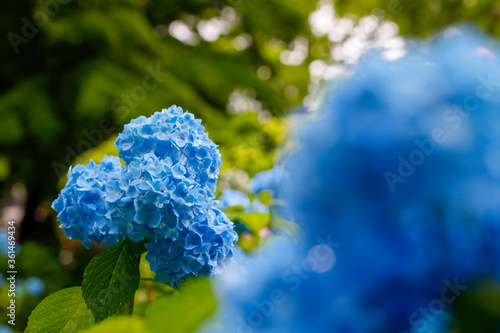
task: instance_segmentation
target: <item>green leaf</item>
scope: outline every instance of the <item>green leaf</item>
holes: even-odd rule
[[[468,285],[456,290],[448,290],[447,298],[453,299],[452,307],[457,327],[457,331],[463,333],[483,333],[496,332],[500,324],[500,310],[498,305],[500,304],[500,285],[492,280],[484,280],[477,284],[473,285]],[[454,285],[462,285],[459,279],[453,279],[448,282]]]
[[[189,281],[182,285],[178,293],[172,294],[172,296],[157,299],[149,310],[146,315],[147,324],[151,332],[161,332],[184,333],[193,332],[199,327],[201,323],[212,315],[215,310],[215,301],[208,280],[203,278],[197,278]]]
[[[32,312],[28,320],[28,324],[25,333],[39,333],[79,332],[92,326],[94,322],[92,314],[86,305],[82,297],[80,286],[63,289],[57,292],[44,299]]]
[[[236,219],[245,224],[254,234],[258,234],[260,230],[270,225],[270,216],[269,214],[259,213],[247,213],[243,214],[244,213],[237,215]]]
[[[143,318],[132,316],[134,317],[122,316],[118,316],[116,317],[110,318],[97,325],[90,329],[85,331],[84,333],[107,333],[111,332],[130,333],[149,333],[146,327],[146,324]]]
[[[269,206],[272,202],[272,197],[273,193],[271,191],[265,190],[266,191],[261,191],[258,195],[258,200],[265,205]]]
[[[139,285],[140,274],[139,270],[140,254],[145,251],[143,243],[132,242],[127,238],[105,251],[100,253],[93,258],[85,270],[82,286],[83,297],[86,303],[93,314],[96,322],[100,322],[105,319],[128,307],[132,307],[135,293]]]
[[[232,221],[240,214],[243,212],[244,208],[244,207],[240,205],[235,205],[237,206],[232,206],[225,209],[224,212],[228,218]]]

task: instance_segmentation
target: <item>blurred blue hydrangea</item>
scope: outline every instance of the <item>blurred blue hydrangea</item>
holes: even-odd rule
[[[0,325],[0,333],[12,333],[14,332],[12,328],[10,326],[6,325]]]
[[[217,207],[222,210],[225,210],[230,207],[240,206],[243,207],[243,213],[261,213],[265,214],[269,213],[269,207],[258,200],[255,196],[251,202],[248,195],[240,191],[232,189],[226,189],[218,199],[217,202]]]
[[[246,207],[250,205],[250,200],[247,194],[237,190],[231,189],[226,189],[218,199],[218,207],[223,210],[227,209],[229,207],[239,206]]]
[[[473,31],[450,28],[429,44],[415,44],[404,59],[393,62],[385,61],[377,54],[364,58],[352,76],[328,92],[321,108],[297,135],[297,149],[287,161],[283,193],[294,219],[303,227],[303,238],[294,258],[283,260],[291,251],[290,246],[273,246],[248,267],[250,277],[245,284],[226,290],[231,284],[223,279],[218,289],[229,317],[220,314],[227,331],[261,332],[447,332],[451,330],[448,313],[453,312],[453,303],[484,278],[498,282],[500,278],[500,137],[500,49],[485,36]]]
[[[428,309],[427,317],[418,315],[415,319],[417,323],[422,322],[422,318],[431,318],[424,325],[408,332],[417,333],[423,327],[426,333],[444,333],[449,331],[446,321],[448,317],[444,312],[436,316],[430,309],[429,295],[410,284],[401,283],[395,278],[392,284],[379,290],[374,290],[372,295],[361,292],[359,286],[352,287],[348,284],[337,285],[340,280],[333,274],[336,269],[337,249],[342,249],[342,244],[331,244],[327,238],[319,240],[317,244],[308,250],[304,248],[305,242],[293,240],[283,236],[273,237],[263,248],[250,255],[240,254],[235,258],[236,263],[231,265],[226,272],[217,279],[215,286],[220,308],[214,320],[206,324],[200,331],[205,333],[244,332],[286,333],[291,332],[354,332],[358,333],[375,332],[405,332],[398,327],[408,327],[409,317],[413,312],[418,314],[420,309]],[[387,311],[395,321],[389,324],[393,326],[382,325],[380,316]],[[364,282],[370,282],[367,277]]]
[[[224,259],[231,256],[237,237],[232,224],[222,212],[215,208],[214,192],[221,162],[217,147],[208,137],[200,123],[193,115],[173,106],[148,118],[140,117],[128,124],[115,142],[121,158],[127,163],[122,167],[119,158],[106,156],[98,166],[92,161],[87,165],[78,165],[68,171],[68,182],[52,206],[57,211],[67,238],[80,239],[88,249],[94,240],[99,243],[104,240],[109,247],[122,238],[128,237],[133,241],[149,240],[147,247],[152,270],[156,272],[160,281],[169,281],[175,286],[189,276],[201,274],[214,275],[219,273]],[[182,261],[182,269],[178,271],[178,267],[168,268]],[[193,246],[198,240],[204,242]]]
[[[4,229],[0,229],[0,254],[6,256],[8,253],[8,238],[7,231]]]
[[[90,248],[93,240],[99,244],[104,240],[108,246],[115,244],[123,235],[115,226],[107,216],[108,208],[105,199],[107,183],[120,178],[121,168],[119,157],[105,156],[98,165],[92,159],[88,165],[78,165],[68,170],[68,181],[65,187],[61,191],[58,197],[52,204],[52,208],[58,212],[57,218],[61,221],[60,227],[63,228],[66,236],[71,239],[79,239],[86,248]]]
[[[45,286],[44,282],[40,279],[36,277],[28,277],[24,282],[24,284],[27,290],[30,295],[37,296],[41,295],[44,291],[45,290]]]
[[[391,63],[374,56],[364,59],[352,78],[346,80],[333,92],[329,93],[318,116],[300,131],[298,140],[303,147],[292,156],[288,164],[290,179],[286,184],[284,192],[296,219],[302,223],[312,245],[318,235],[331,234],[338,242],[358,245],[352,238],[355,233],[360,246],[381,242],[378,255],[383,258],[385,253],[401,262],[398,267],[421,273],[425,283],[434,283],[447,277],[459,276],[466,280],[482,275],[495,277],[499,273],[500,245],[496,240],[500,234],[500,148],[500,95],[493,92],[500,89],[499,48],[483,35],[475,32],[461,32],[456,28],[450,28],[432,43],[412,49],[404,59]]]
[[[234,262],[230,264],[227,270],[215,282],[215,288],[220,308],[215,320],[207,323],[200,331],[206,333],[239,332],[291,332],[290,327],[284,324],[282,320],[275,318],[277,308],[274,303],[276,301],[282,305],[283,292],[279,285],[281,281],[281,274],[296,264],[301,245],[293,242],[288,237],[280,236],[274,236],[262,247],[250,254],[240,251],[236,253]],[[271,325],[263,325],[265,319],[273,316]],[[293,332],[303,332],[297,327]]]
[[[218,199],[218,207],[223,210],[224,210],[230,207],[239,206],[244,207],[244,212],[249,213],[264,213],[266,214],[270,212],[269,206],[261,202],[256,195],[251,202],[248,195],[238,190],[231,189],[229,188],[224,190],[222,194]],[[278,197],[280,185],[284,177],[284,171],[282,165],[276,165],[274,168],[257,173],[250,181],[248,185],[248,192],[257,195],[265,191],[271,192],[271,195],[274,199]]]
[[[256,174],[250,181],[248,186],[248,190],[253,193],[257,194],[263,191],[271,191],[275,194],[277,194],[284,176],[284,168],[280,165],[278,165],[269,170],[262,171]]]
[[[9,235],[7,229],[0,229],[0,255],[5,256],[9,255],[9,243],[8,239]],[[19,254],[20,247],[21,246],[17,243],[16,243],[15,248],[15,252]]]

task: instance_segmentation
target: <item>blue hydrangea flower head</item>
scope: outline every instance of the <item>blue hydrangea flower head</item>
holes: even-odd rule
[[[205,132],[200,120],[196,119],[191,113],[185,112],[175,105],[156,113],[147,118],[142,116],[130,122],[119,135],[115,143],[119,151],[119,156],[128,164],[135,158],[139,158],[147,154],[153,154],[160,159],[165,160],[172,164],[175,173],[197,182],[200,185],[206,187],[211,193],[215,192],[216,183],[220,168],[222,164],[219,152],[216,145],[210,140]]]
[[[52,204],[52,208],[59,213],[57,217],[61,222],[60,228],[64,229],[65,235],[71,239],[79,239],[85,247],[90,248],[92,241],[96,241],[99,245],[102,241],[106,242],[107,246],[111,246],[124,236],[121,232],[107,216],[108,208],[106,200],[106,187],[108,183],[120,178],[121,166],[119,158],[111,156],[105,156],[98,165],[92,159],[88,165],[78,165],[68,170],[68,181],[56,200]]]
[[[177,285],[188,277],[202,275],[217,275],[221,270],[225,259],[231,257],[237,237],[232,224],[222,212],[215,207],[214,192],[221,162],[217,147],[208,137],[200,123],[192,114],[183,112],[181,108],[173,106],[148,118],[140,117],[131,121],[119,136],[115,143],[126,165],[122,166],[118,157],[105,157],[98,165],[92,161],[87,165],[78,165],[68,171],[68,182],[52,206],[58,213],[58,217],[67,237],[81,240],[86,247],[90,247],[93,241],[100,243],[104,240],[109,247],[122,238],[128,237],[133,241],[141,241],[146,239],[148,252],[147,258],[160,281],[170,281],[172,285]]]

